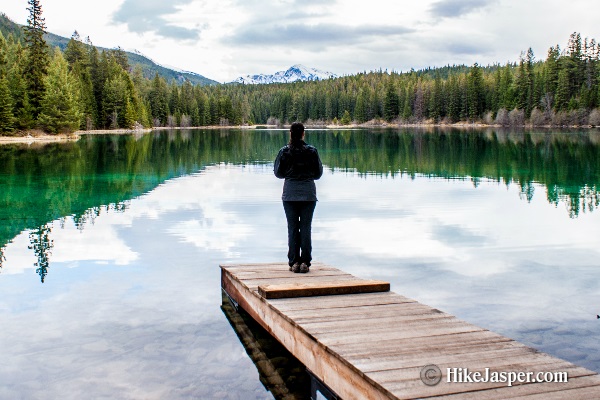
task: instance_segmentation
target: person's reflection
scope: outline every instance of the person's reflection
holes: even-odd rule
[[[40,277],[42,283],[44,283],[46,275],[47,275],[49,266],[49,256],[51,255],[51,251],[53,247],[53,242],[50,238],[51,227],[47,225],[44,225],[35,230],[31,231],[29,234],[30,246],[28,246],[29,249],[33,249],[38,261],[33,265],[37,267],[36,272]]]

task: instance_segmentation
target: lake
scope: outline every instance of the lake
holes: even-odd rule
[[[286,261],[286,222],[280,199],[283,182],[272,175],[273,159],[287,140],[286,130],[180,130],[138,135],[83,136],[77,143],[0,146],[0,394],[0,398],[74,399],[89,398],[154,399],[220,398],[229,399],[270,399],[274,396],[266,390],[253,363],[221,307],[219,263]],[[600,240],[600,134],[596,131],[549,132],[437,129],[355,130],[308,130],[306,140],[318,148],[326,171],[317,183],[318,201],[313,224],[313,258],[363,278],[390,280],[394,291],[558,357],[600,372]]]

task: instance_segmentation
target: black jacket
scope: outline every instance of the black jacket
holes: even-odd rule
[[[274,172],[275,176],[281,179],[285,179],[282,197],[282,201],[317,201],[316,192],[316,187],[313,181],[320,178],[323,173],[323,167],[316,148],[307,144],[302,140],[301,146],[292,148],[288,145],[284,146],[279,152],[276,158],[274,166]]]

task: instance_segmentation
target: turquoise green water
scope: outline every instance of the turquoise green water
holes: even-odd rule
[[[286,253],[285,220],[280,201],[282,183],[272,175],[272,160],[286,140],[286,131],[190,130],[135,136],[85,136],[76,143],[35,146],[18,145],[0,146],[0,327],[0,398],[103,398],[269,398],[252,363],[220,309],[219,263],[283,261]],[[319,149],[326,173],[317,184],[319,199],[313,227],[314,258],[360,276],[391,280],[393,290],[578,364],[600,371],[599,340],[600,282],[599,241],[600,135],[596,132],[536,133],[481,131],[308,130],[307,141]]]

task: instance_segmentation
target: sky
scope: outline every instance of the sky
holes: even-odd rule
[[[596,0],[368,0],[111,0],[82,2],[73,0],[41,0],[42,7],[48,31],[69,38],[76,29],[82,38],[89,37],[95,45],[110,48],[119,46],[127,50],[137,50],[160,64],[198,73],[220,82],[230,82],[241,75],[278,72],[298,64],[342,75],[374,70],[403,71],[456,64],[483,65],[518,61],[520,54],[531,47],[537,59],[544,59],[550,46],[559,45],[564,49],[571,33],[578,32],[584,37],[600,40],[599,9]],[[28,14],[26,0],[4,1],[0,8],[14,22],[25,25]]]

